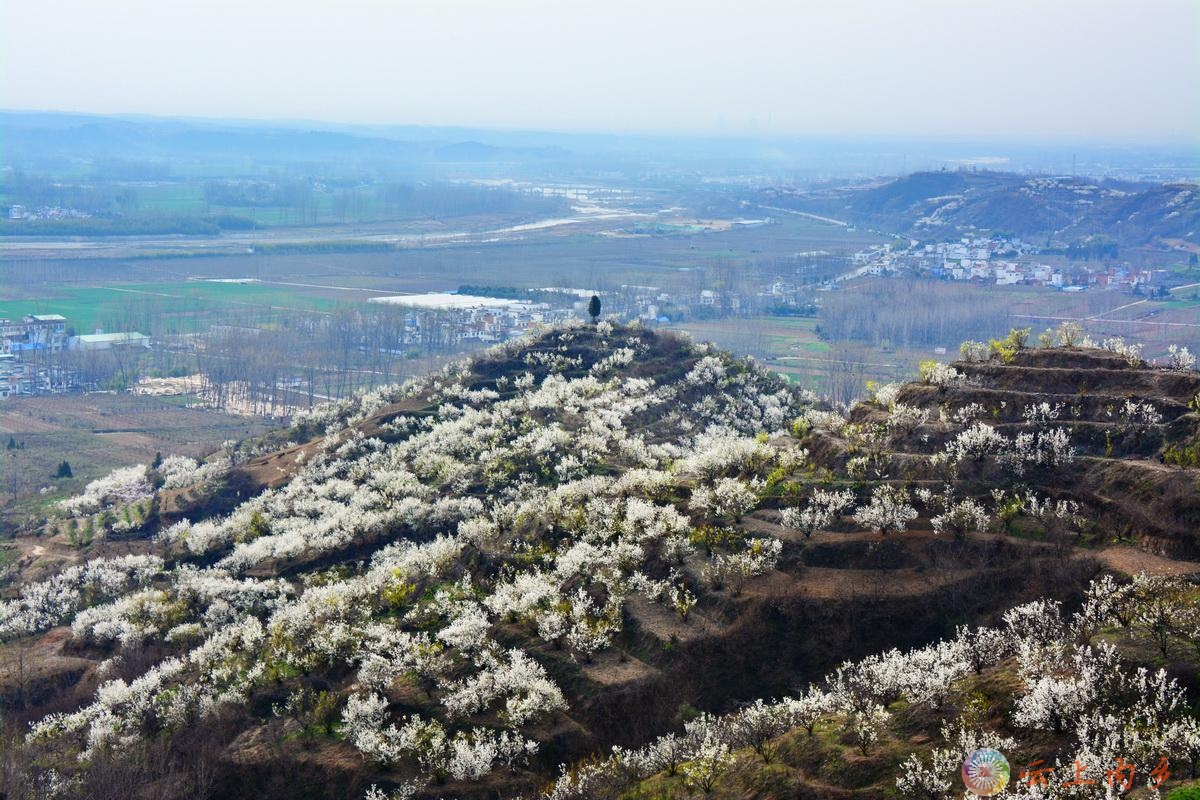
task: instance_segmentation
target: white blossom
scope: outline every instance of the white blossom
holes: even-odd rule
[[[855,499],[853,493],[847,490],[838,492],[816,489],[805,508],[788,508],[783,510],[781,522],[784,526],[802,532],[807,539],[815,531],[829,526],[841,511],[851,505]]]
[[[1187,347],[1181,347],[1172,343],[1168,348],[1168,355],[1166,365],[1168,369],[1178,371],[1189,371],[1195,369],[1197,361],[1195,355],[1191,354]]]
[[[62,501],[58,504],[59,508],[75,518],[96,513],[107,507],[132,503],[151,498],[154,490],[149,481],[147,465],[142,464],[115,470],[108,475],[87,484],[82,494]]]
[[[918,512],[910,505],[907,491],[887,484],[882,484],[874,488],[869,504],[856,508],[854,516],[856,522],[880,534],[905,530],[910,522],[918,517]]]

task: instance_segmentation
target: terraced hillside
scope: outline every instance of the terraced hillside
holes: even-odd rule
[[[1096,603],[1100,572],[1181,574],[1194,570],[1199,375],[1142,364],[1128,346],[1023,348],[1012,342],[953,365],[926,365],[920,382],[875,388],[872,399],[842,413],[725,353],[675,337],[604,324],[545,332],[425,380],[320,409],[284,430],[200,464],[179,458],[113,473],[17,540],[0,626],[5,745],[0,777],[8,797],[393,797],[685,796],[718,788],[695,777],[707,753],[727,765],[741,740],[716,741],[701,721],[759,699],[791,695],[848,661],[893,648],[948,648],[950,668],[931,656],[920,662],[953,675],[963,662],[960,627],[994,622],[1018,603],[1063,602],[1066,612]],[[929,741],[911,731],[910,743],[865,766],[790,772],[786,791],[775,784],[729,783],[730,796],[887,796],[900,761]],[[818,700],[815,725],[830,748],[877,704],[894,717],[903,690],[849,708]],[[671,775],[603,758],[614,748],[658,747],[671,731],[683,742]],[[1011,703],[1021,688],[1003,674],[979,702]],[[998,628],[997,655],[1024,646]],[[770,739],[784,735],[796,718],[775,716]],[[601,793],[593,775],[619,772]],[[976,658],[981,676],[1004,667]],[[933,717],[905,721],[914,732]]]
[[[779,701],[757,701],[727,715],[698,715],[674,732],[637,749],[625,750],[568,769],[546,796],[560,800],[572,798],[896,798],[934,800],[988,796],[1034,800],[1119,797],[1188,800],[1200,792],[1200,726],[1188,701],[1197,687],[1197,588],[1191,580],[1141,575],[1124,584],[1107,575],[1091,583],[1079,610],[1069,615],[1058,602],[1037,601],[1012,608],[992,627],[963,627],[950,639],[906,652],[892,650],[855,662],[846,661],[822,680]],[[1173,616],[1170,628],[1150,624],[1150,608]],[[980,763],[994,765],[990,773],[979,769]]]
[[[979,449],[955,465],[954,477],[967,493],[979,494],[1005,484],[1007,475],[1055,498],[1069,498],[1084,504],[1090,522],[1077,533],[1093,532],[1103,539],[1133,540],[1148,551],[1200,560],[1200,496],[1193,471],[1178,469],[1180,462],[1196,467],[1200,374],[1149,368],[1141,361],[1109,350],[1023,349],[1015,353],[1010,364],[994,360],[955,363],[963,379],[945,384],[911,383],[898,392],[897,403],[926,411],[932,421],[948,415],[952,420],[987,426],[1016,444],[1021,435],[1042,437],[1056,430],[1064,431],[1075,454],[1068,464],[1031,464],[1027,475],[1005,468],[1001,452],[982,454]],[[889,444],[896,457],[922,458],[932,447],[949,443],[952,432],[962,437],[964,425],[920,426]],[[862,405],[859,412],[864,420],[882,416]]]

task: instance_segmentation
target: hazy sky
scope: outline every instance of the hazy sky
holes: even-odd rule
[[[970,0],[680,1],[626,0],[0,0],[0,107],[7,108],[540,129],[723,134],[960,138],[1200,143],[1200,0]]]

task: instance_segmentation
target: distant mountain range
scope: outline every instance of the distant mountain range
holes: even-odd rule
[[[686,181],[710,180],[715,177],[786,176],[790,179],[861,179],[925,169],[990,164],[1013,170],[1054,173],[1077,161],[1082,173],[1123,176],[1139,180],[1168,180],[1200,174],[1200,156],[1188,145],[1117,146],[1098,143],[1031,143],[881,139],[866,140],[764,135],[707,136],[671,134],[497,130],[449,126],[350,124],[312,120],[238,120],[0,110],[0,164],[44,171],[88,161],[181,159],[239,167],[332,163],[363,169],[383,167],[408,171],[426,164],[501,164],[511,173],[513,165],[527,165],[524,177],[545,178],[548,166],[575,181],[583,175],[661,180],[664,172]]]
[[[1155,184],[1070,177],[1034,176],[999,172],[939,171],[921,172],[885,182],[818,189],[771,188],[760,191],[760,203],[824,215],[856,224],[923,239],[946,239],[977,232],[1004,234],[1055,244],[1067,244],[1103,237],[1124,245],[1142,245],[1180,239],[1195,244],[1200,223],[1200,187],[1190,183]]]
[[[562,147],[540,144],[492,144],[454,136],[471,132],[445,131],[445,137],[432,135],[399,139],[382,131],[351,131],[311,128],[279,123],[248,124],[235,122],[0,112],[6,162],[20,162],[67,157],[108,159],[149,158],[229,158],[280,161],[394,160],[401,162],[539,162],[570,157]]]

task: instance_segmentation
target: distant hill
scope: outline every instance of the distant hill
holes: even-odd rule
[[[5,163],[18,164],[59,159],[154,159],[253,159],[272,164],[287,161],[391,160],[403,163],[472,162],[537,162],[574,157],[566,150],[557,146],[490,144],[456,138],[473,132],[449,129],[428,132],[424,138],[411,135],[403,139],[374,129],[330,130],[316,122],[310,126],[266,122],[255,125],[234,121],[112,117],[68,114],[0,112]]]
[[[947,239],[978,232],[1002,234],[1065,245],[1095,237],[1107,237],[1122,245],[1152,244],[1167,239],[1196,239],[1200,223],[1200,189],[1194,184],[1150,184],[1069,177],[1031,176],[997,172],[940,171],[916,173],[884,183],[848,186],[812,191],[774,188],[763,190],[758,198],[764,204],[823,214],[858,224],[925,239]]]

